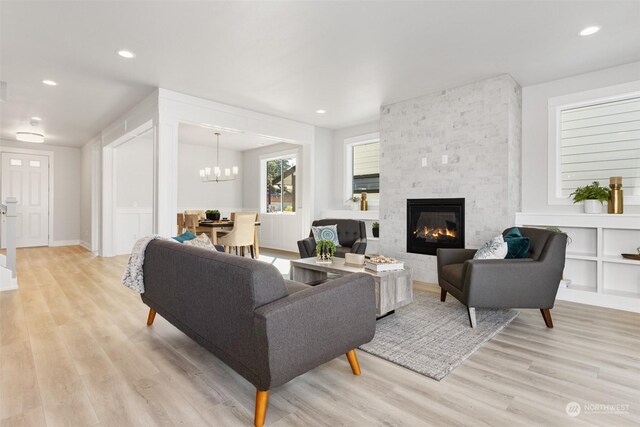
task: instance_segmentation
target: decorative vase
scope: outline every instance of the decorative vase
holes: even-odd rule
[[[374,228],[372,229],[373,237],[379,237],[379,228]]]
[[[584,203],[584,212],[588,214],[598,214],[602,213],[603,207],[601,202],[597,200],[585,200]]]
[[[207,220],[214,220],[214,214],[212,213],[206,213],[206,216]]]
[[[317,254],[317,258],[316,262],[319,263],[323,263],[328,264],[332,263],[332,256],[327,252],[322,251]]]
[[[221,216],[222,215],[218,212],[219,213],[213,213],[212,216],[212,220],[217,221],[219,221]]]

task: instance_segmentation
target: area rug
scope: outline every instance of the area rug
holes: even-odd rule
[[[439,381],[448,374],[504,328],[519,315],[519,311],[504,309],[476,309],[477,328],[470,328],[466,307],[449,295],[446,302],[440,302],[438,293],[422,291],[414,291],[414,301],[410,305],[397,309],[395,313],[377,321],[376,334],[372,341],[360,347],[364,351]]]

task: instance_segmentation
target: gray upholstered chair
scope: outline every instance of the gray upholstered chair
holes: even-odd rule
[[[441,289],[441,301],[445,301],[448,292],[468,308],[469,319],[472,327],[476,326],[475,308],[539,308],[548,329],[553,327],[550,311],[553,307],[564,267],[567,235],[537,228],[519,228],[523,236],[530,238],[530,248],[527,258],[517,259],[483,260],[473,260],[476,249],[437,249],[438,278]]]
[[[345,253],[365,254],[367,242],[366,235],[366,226],[364,221],[348,219],[324,219],[320,220],[315,220],[311,226],[316,226],[337,225],[338,237],[340,244],[336,249],[336,256],[344,258]],[[316,256],[316,244],[312,231],[309,237],[297,242],[301,259]]]

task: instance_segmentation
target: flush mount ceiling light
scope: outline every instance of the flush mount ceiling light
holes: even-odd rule
[[[323,109],[320,109],[316,110],[316,113],[319,114],[325,114],[326,112],[327,111]]]
[[[58,83],[52,80],[46,79],[41,81],[43,82],[42,83],[49,86],[57,86],[58,84]]]
[[[588,36],[597,33],[600,29],[600,27],[596,26],[591,26],[584,28],[579,34],[582,36]]]
[[[118,50],[117,53],[120,56],[127,59],[132,59],[136,57],[136,55],[134,52],[124,49],[120,50]]]
[[[19,141],[35,143],[43,143],[44,141],[44,135],[39,133],[31,132],[17,132],[16,135],[16,139]]]
[[[36,121],[40,121],[43,119],[37,116],[35,116],[30,119]]]
[[[218,182],[231,181],[236,179],[238,175],[239,171],[238,165],[231,168],[224,168],[224,177],[222,177],[222,170],[219,165],[219,139],[220,133],[215,131],[216,139],[216,162],[212,172],[212,168],[208,167],[204,169],[200,169],[199,174],[202,182]]]

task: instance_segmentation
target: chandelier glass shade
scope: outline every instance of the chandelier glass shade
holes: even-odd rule
[[[239,171],[238,165],[236,166],[221,168],[219,164],[219,139],[220,133],[216,132],[216,158],[215,167],[205,167],[204,169],[200,169],[199,173],[202,182],[218,182],[231,181],[237,178]]]

